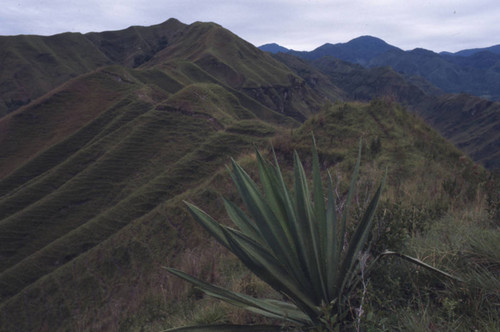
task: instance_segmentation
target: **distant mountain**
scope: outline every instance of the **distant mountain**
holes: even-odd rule
[[[290,53],[308,60],[315,60],[327,55],[335,57],[342,60],[363,65],[369,65],[370,60],[386,52],[393,50],[399,50],[398,48],[390,45],[381,39],[370,36],[361,36],[346,43],[330,44],[328,43],[321,46],[310,52],[304,52],[290,51]]]
[[[454,53],[448,52],[440,52],[440,54],[445,55],[450,55],[467,57],[477,53],[484,52],[489,52],[497,54],[500,54],[500,45],[496,45],[489,47],[481,48],[467,49],[459,51]]]
[[[369,68],[384,66],[392,67],[393,69],[410,77],[421,76],[444,91],[450,93],[467,93],[491,100],[500,100],[500,45],[485,48],[460,51],[454,54],[448,53],[437,54],[431,51],[419,48],[409,51],[404,51],[377,38],[368,36],[362,36],[346,43],[326,44],[310,52],[289,50],[288,53],[310,61],[326,56],[331,56],[341,60],[360,65]]]
[[[275,43],[271,43],[269,44],[265,44],[258,47],[260,49],[263,51],[275,54],[280,52],[282,53],[286,53],[290,51],[290,50],[286,48]]]
[[[374,58],[370,62],[369,67],[384,66],[390,66],[395,70],[410,75],[417,75],[422,76],[438,87],[449,93],[457,93],[466,92],[481,97],[493,100],[500,100],[500,54],[496,54],[489,52],[482,52],[476,53],[468,57],[442,55],[423,49],[416,49],[411,51],[401,52],[391,51]]]

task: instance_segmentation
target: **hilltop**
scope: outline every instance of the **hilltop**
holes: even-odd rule
[[[487,256],[469,244],[487,234],[495,240],[495,187],[489,173],[435,131],[424,119],[450,135],[456,145],[464,144],[475,158],[494,168],[496,155],[490,144],[497,144],[497,103],[463,95],[448,95],[421,78],[410,79],[388,68],[367,68],[327,57],[309,62],[289,54],[272,55],[257,48],[215,23],[198,22],[188,25],[172,19],[159,25],[88,34],[65,34],[47,37],[27,36],[0,38],[4,58],[14,62],[0,75],[4,105],[0,128],[0,331],[134,330],[160,330],[179,325],[230,322],[258,323],[267,321],[214,303],[160,268],[168,265],[254,296],[272,292],[216,244],[188,214],[182,201],[192,201],[223,222],[228,222],[220,196],[238,200],[226,168],[232,157],[243,165],[253,178],[257,173],[254,152],[257,147],[269,160],[274,150],[287,179],[291,178],[294,149],[305,161],[307,173],[310,167],[311,131],[316,136],[322,170],[329,171],[334,179],[339,206],[343,204],[361,138],[363,147],[363,165],[350,226],[375,183],[388,167],[387,187],[377,217],[378,249],[400,249],[433,259],[427,261],[460,272],[469,266],[452,254],[443,260],[420,248],[431,248],[438,242],[448,252],[471,250],[481,264]],[[477,302],[474,293],[463,295],[443,290],[438,281],[429,284],[409,276],[403,265],[386,262],[378,268],[392,271],[390,278],[379,272],[374,279],[375,290],[367,299],[368,327],[387,325],[394,329],[411,328],[411,318],[423,316],[413,302],[429,299],[429,319],[438,329],[450,326],[459,314],[465,327],[483,328],[496,311],[487,301]],[[479,316],[458,304],[452,310],[442,304],[461,300],[480,311]],[[390,296],[405,304],[400,308],[393,308],[383,301]],[[466,229],[471,238],[457,238],[456,229]],[[427,285],[418,295],[412,289]],[[468,110],[457,115],[454,109]],[[434,240],[443,236],[449,242]]]

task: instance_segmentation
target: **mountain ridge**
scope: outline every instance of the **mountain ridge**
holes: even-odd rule
[[[366,67],[389,66],[395,70],[410,76],[421,76],[448,93],[469,93],[484,98],[496,101],[500,100],[500,54],[498,45],[486,48],[465,50],[454,53],[442,52],[438,54],[432,51],[421,48],[405,51],[386,43],[382,40],[372,36],[362,36],[345,43],[325,44],[309,52],[289,50],[287,52],[311,61],[328,55],[353,63],[360,64]]]
[[[409,109],[434,100],[429,95],[443,95],[443,122],[458,109],[468,110],[466,124],[478,117],[486,133],[494,126],[483,118],[498,104],[463,95],[455,99],[418,77],[409,82],[405,76],[389,68],[366,68],[328,57],[309,62],[289,54],[269,55],[217,24],[198,22],[188,25],[172,20],[151,29],[133,28],[92,36],[96,44],[84,42],[95,52],[97,44],[107,48],[85,67],[74,66],[63,73],[70,78],[52,88],[0,118],[0,330],[131,330],[160,330],[173,327],[183,315],[206,317],[200,310],[207,302],[197,292],[169,276],[160,266],[172,266],[222,284],[244,288],[249,273],[218,247],[189,216],[182,202],[187,201],[206,207],[207,213],[223,220],[224,203],[219,197],[236,198],[226,167],[232,158],[242,164],[252,177],[257,175],[254,153],[258,148],[266,159],[275,155],[286,175],[285,180],[293,177],[292,169],[295,150],[304,158],[307,172],[311,169],[311,131],[315,136],[322,168],[332,172],[341,205],[362,137],[363,155],[360,203],[376,178],[389,167],[385,205],[411,221],[419,210],[427,223],[436,221],[452,206],[467,206],[477,197],[469,198],[469,192],[480,194],[484,171]],[[45,48],[46,41],[24,54],[24,65],[43,77],[36,51]],[[479,140],[479,147],[490,147],[491,138],[480,133],[464,140]],[[63,43],[50,49],[55,59],[63,58]],[[268,289],[249,282],[248,294]],[[389,203],[390,197],[398,197],[399,211]],[[64,62],[55,62],[54,77]],[[17,73],[10,71],[3,81],[9,81]],[[128,40],[135,46],[128,49],[121,44]],[[378,220],[385,223],[386,208]],[[414,231],[404,228],[402,238]],[[68,35],[71,39],[84,40],[79,35]],[[475,129],[461,127],[461,133]]]
[[[357,40],[361,40],[367,37],[372,39],[381,41],[386,44],[393,47],[398,48],[398,47],[389,44],[382,39],[374,36],[364,35],[354,38],[347,42],[340,42],[333,44],[328,42],[322,45],[321,45],[310,51],[299,51],[292,49],[288,48],[277,43],[269,43],[258,46],[258,48],[271,53],[278,53],[277,49],[278,50],[283,50],[282,53],[285,53],[289,51],[298,52],[305,52],[309,53],[314,51],[314,50],[326,45],[345,45]],[[466,57],[474,54],[487,51],[493,53],[500,54],[500,44],[486,47],[474,48],[460,50],[455,52],[442,51],[437,54],[445,55],[449,55]],[[428,51],[436,52],[432,50]],[[413,48],[418,49],[419,47]]]
[[[2,64],[3,72],[0,77],[10,78],[7,82],[0,82],[0,117],[41,96],[47,92],[70,79],[108,65],[115,63],[132,67],[137,65],[166,45],[166,40],[175,37],[178,30],[186,25],[175,19],[170,19],[162,23],[149,27],[132,26],[124,30],[82,34],[78,33],[64,33],[51,36],[24,35],[16,36],[0,36],[0,48],[2,52]],[[125,40],[133,45],[127,49],[120,46]],[[171,35],[166,33],[172,31]]]
[[[465,57],[473,55],[476,53],[487,51],[493,53],[500,54],[500,45],[495,45],[487,47],[479,48],[466,49],[455,52],[440,52],[440,54],[450,55],[459,56],[463,56]]]

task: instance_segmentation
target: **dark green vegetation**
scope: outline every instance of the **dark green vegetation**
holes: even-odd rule
[[[298,154],[294,150],[294,183],[292,191],[285,182],[274,153],[274,164],[265,161],[257,151],[259,177],[263,192],[238,162],[232,161],[233,169],[231,176],[249,214],[240,209],[235,203],[224,199],[225,210],[237,228],[221,224],[194,205],[186,203],[192,216],[223,246],[230,250],[248,269],[289,301],[283,301],[271,298],[260,299],[212,285],[174,268],[164,267],[169,272],[191,283],[208,295],[252,312],[285,321],[273,327],[279,332],[288,324],[299,329],[335,330],[359,328],[364,295],[361,300],[355,296],[365,292],[370,272],[381,257],[392,255],[398,256],[458,282],[463,280],[434,268],[419,260],[396,252],[386,250],[370,260],[371,253],[366,244],[372,230],[372,225],[385,180],[385,176],[362,216],[355,224],[355,229],[347,241],[347,222],[361,159],[361,145],[341,216],[337,214],[336,199],[331,176],[328,172],[327,189],[322,182],[318,153],[313,137],[312,166],[313,187],[309,190],[308,181]],[[361,302],[356,317],[351,314],[353,302]],[[228,329],[230,324],[223,328],[213,326],[213,330]],[[256,326],[253,331],[261,331],[261,326]],[[182,331],[187,328],[180,328],[171,331]],[[243,325],[231,325],[240,329]]]
[[[293,193],[288,187],[274,155],[275,165],[269,164],[257,153],[259,176],[263,192],[239,164],[233,160],[232,178],[249,214],[238,208],[235,203],[224,199],[225,210],[237,228],[228,227],[218,222],[198,208],[188,203],[190,213],[217,241],[232,252],[249,270],[292,302],[281,301],[274,299],[259,299],[213,286],[175,269],[166,268],[169,272],[190,282],[206,293],[229,303],[266,316],[283,320],[306,328],[321,327],[333,329],[338,326],[344,326],[348,316],[351,298],[362,281],[357,276],[367,268],[366,262],[359,264],[358,259],[370,233],[372,221],[383,187],[382,183],[356,228],[349,244],[344,244],[346,234],[347,214],[353,197],[355,182],[359,169],[361,146],[342,217],[337,215],[336,201],[331,176],[328,176],[327,203],[325,205],[325,189],[322,182],[317,150],[313,142],[313,188],[310,192],[302,163],[294,151],[294,178]]]
[[[222,222],[229,222],[224,216],[220,193],[232,200],[236,197],[225,167],[232,156],[254,176],[257,172],[252,152],[256,145],[268,158],[272,142],[286,179],[290,180],[294,148],[304,157],[306,172],[310,167],[310,133],[316,133],[321,168],[331,172],[339,208],[343,205],[349,178],[355,163],[360,136],[365,141],[360,181],[353,202],[353,217],[362,210],[377,178],[389,167],[387,184],[375,222],[374,249],[400,249],[438,267],[458,274],[467,282],[459,287],[432,279],[424,272],[389,260],[378,268],[393,271],[388,278],[376,272],[368,285],[361,325],[382,329],[412,329],[498,330],[498,224],[498,189],[481,166],[477,166],[417,117],[386,97],[367,103],[344,103],[341,99],[352,99],[351,91],[299,58],[283,62],[257,49],[216,24],[197,23],[187,26],[173,19],[152,28],[133,27],[120,32],[80,35],[1,37],[21,48],[0,47],[2,55],[17,51],[18,56],[1,58],[25,62],[2,67],[2,96],[30,103],[19,108],[4,106],[12,111],[0,118],[0,327],[4,331],[129,330],[155,330],[192,323],[208,324],[225,322],[267,324],[262,318],[235,311],[203,297],[201,293],[167,274],[160,266],[172,266],[206,280],[249,295],[271,294],[270,290],[216,244],[189,216],[181,200],[191,201]],[[52,68],[36,55],[49,52],[56,61]],[[15,95],[21,90],[7,82],[26,86],[27,95]],[[385,76],[373,71],[373,87]],[[470,99],[448,96],[450,102],[463,103]],[[477,142],[486,142],[479,130]],[[25,77],[18,69],[23,67],[29,73]],[[59,40],[61,44],[51,46],[49,42]],[[355,227],[349,220],[349,233]]]

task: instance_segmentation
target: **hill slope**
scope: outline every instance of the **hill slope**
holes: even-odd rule
[[[0,117],[35,99],[66,81],[81,74],[91,71],[101,66],[111,63],[109,59],[94,45],[82,35],[77,33],[67,33],[48,37],[34,36],[18,36],[0,37],[0,58],[2,62],[0,66],[1,70],[0,77]]]
[[[234,108],[223,108],[223,104],[213,103],[213,110],[226,110],[226,119],[221,112],[210,116],[175,109],[168,103],[152,109],[146,104],[136,102],[133,109],[143,108],[140,114],[113,132],[102,132],[87,146],[64,163],[4,196],[1,207],[18,207],[34,193],[51,192],[16,212],[12,210],[1,222],[3,271],[0,275],[0,287],[3,299],[0,307],[5,331],[14,326],[20,330],[30,330],[37,326],[44,326],[52,330],[66,330],[79,326],[83,329],[117,330],[156,329],[170,327],[186,308],[198,303],[195,299],[179,303],[191,291],[162,271],[161,265],[174,266],[198,275],[211,276],[210,271],[225,270],[245,275],[244,271],[229,267],[231,263],[194,223],[183,207],[182,200],[192,200],[216,217],[221,217],[224,209],[217,195],[235,196],[224,167],[232,155],[248,166],[254,161],[246,156],[256,143],[265,151],[269,151],[269,138],[276,137],[273,144],[284,169],[290,169],[292,148],[297,149],[307,159],[309,133],[313,130],[317,138],[323,167],[329,168],[339,178],[347,178],[352,166],[359,137],[364,137],[367,147],[382,145],[365,151],[365,174],[380,174],[387,164],[390,168],[387,195],[433,210],[424,198],[441,196],[441,186],[434,181],[452,176],[450,170],[460,167],[460,153],[422,122],[400,108],[379,102],[368,104],[339,104],[312,118],[290,136],[290,131],[254,120],[238,120],[239,115],[227,116]],[[198,94],[202,91],[220,93],[220,87],[203,85],[189,88]],[[226,282],[222,274],[213,271],[213,281]],[[77,174],[67,174],[86,162],[87,167]],[[414,188],[419,181],[420,189],[410,195],[405,188]],[[181,95],[188,92],[182,90],[172,96],[172,102]],[[30,306],[22,305],[28,297]],[[205,99],[201,105],[210,106]],[[51,185],[60,178],[60,184]],[[348,185],[342,181],[338,186]]]
[[[404,52],[389,52],[372,59],[369,64],[371,67],[378,66],[391,66],[394,70],[408,74],[422,76],[435,85],[447,92],[452,93],[459,93],[464,92],[492,100],[500,100],[500,75],[498,70],[500,67],[500,55],[488,52],[481,52],[467,57],[440,55],[433,52],[421,49]]]
[[[171,19],[163,23],[149,27],[131,27],[125,30],[83,34],[77,33],[65,33],[47,37],[27,35],[0,37],[0,55],[2,72],[0,74],[0,117],[39,97],[72,78],[92,71],[100,67],[114,63],[131,67],[136,66],[150,59],[152,55],[166,46],[171,39],[178,37],[186,26],[175,19]]]
[[[492,170],[500,168],[498,153],[500,149],[500,102],[492,102],[473,96],[463,94],[459,95],[453,95],[445,94],[427,81],[419,77],[409,77],[396,72],[388,67],[365,68],[360,65],[353,64],[331,57],[324,57],[310,63],[320,75],[325,75],[333,85],[344,91],[346,100],[354,100],[369,101],[375,98],[384,98],[401,103],[418,114],[444,136],[475,160]],[[303,62],[299,62],[289,55],[279,54],[274,56],[298,72],[305,72],[303,67],[309,65]]]
[[[78,77],[0,119],[1,180],[0,185],[0,232],[2,240],[0,247],[0,294],[3,300],[7,300],[86,252],[118,231],[132,221],[146,215],[160,203],[202,182],[232,154],[237,155],[263,138],[273,134],[281,125],[294,126],[321,107],[328,95],[316,92],[302,79],[281,63],[217,25],[210,23],[196,23],[183,30],[183,38],[172,41],[137,69],[116,65],[104,67]],[[130,55],[115,56],[126,64]],[[123,30],[125,36],[136,29]]]
[[[269,156],[272,144],[286,173],[292,168],[293,148],[309,159],[311,130],[316,134],[323,167],[334,175],[341,205],[361,137],[365,145],[359,205],[371,187],[374,174],[381,175],[386,166],[390,167],[386,204],[400,204],[404,216],[418,209],[430,224],[455,206],[465,206],[477,197],[483,197],[477,186],[484,171],[479,167],[472,174],[472,164],[460,152],[422,121],[392,101],[381,101],[345,103],[339,98],[350,98],[357,83],[336,84],[334,74],[290,55],[275,58],[262,52],[216,24],[198,22],[188,26],[167,20],[164,30],[168,43],[162,42],[162,26],[152,29],[132,28],[119,32],[91,35],[96,45],[110,47],[101,53],[113,64],[88,70],[0,119],[0,330],[51,330],[162,330],[193,317],[208,317],[214,306],[160,268],[169,265],[250,293],[269,291],[250,280],[247,271],[222,252],[189,217],[182,201],[191,200],[215,216],[225,218],[219,194],[236,198],[225,167],[233,156],[255,175],[253,151],[256,146]],[[424,97],[431,87],[420,81],[415,85],[394,80],[404,78],[393,71],[375,70],[368,72],[339,63],[343,73],[364,81],[371,73],[373,82],[358,91],[369,98],[390,93],[399,87],[401,96],[411,99],[418,88]],[[135,51],[115,47],[131,37],[132,45],[141,45],[151,37],[146,57]],[[254,318],[242,316],[226,319],[256,322]],[[453,190],[446,190],[450,178],[458,181]],[[387,78],[381,89],[372,92],[383,77]]]

